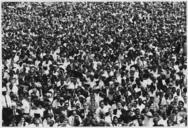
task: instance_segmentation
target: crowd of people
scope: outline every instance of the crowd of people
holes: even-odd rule
[[[2,70],[2,126],[9,126],[31,127],[40,126],[46,127],[79,126],[187,126],[187,81],[186,77],[187,69],[187,65],[185,48],[186,40],[186,2],[54,2],[50,3],[40,2],[2,2],[2,61],[3,65]]]

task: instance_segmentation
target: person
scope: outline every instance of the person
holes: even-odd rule
[[[23,127],[28,126],[28,123],[26,122],[24,117],[21,117],[20,121],[19,121],[17,126],[19,127]]]
[[[71,126],[79,126],[82,122],[81,117],[77,114],[75,110],[74,111],[73,109],[72,114],[69,118],[69,122]]]
[[[33,123],[29,124],[28,128],[29,127],[43,127],[42,122],[40,119],[35,118],[34,120],[33,118]]]
[[[50,127],[54,125],[54,121],[52,117],[54,117],[49,115],[48,117],[44,118],[43,123],[42,123],[44,127]]]
[[[83,110],[82,108],[79,112],[80,117],[83,119],[85,119],[90,110],[89,111],[89,107],[86,102],[85,104],[84,102],[83,106]]]
[[[114,117],[112,108],[109,108],[107,113],[105,115],[105,122],[109,124],[112,124],[113,118]]]
[[[3,123],[5,126],[9,126],[10,122],[11,122],[11,118],[13,118],[10,116],[13,116],[12,106],[12,102],[10,96],[8,95],[5,87],[3,87],[2,90],[2,96],[3,94],[2,101],[2,109]]]
[[[153,126],[162,126],[158,124],[159,120],[158,116],[157,118],[156,116],[153,120]]]
[[[20,99],[22,103],[22,108],[24,112],[22,112],[26,115],[29,115],[31,107],[30,103],[29,102],[29,98],[27,97],[21,97]]]
[[[116,109],[113,110],[113,114],[119,118],[120,118],[120,117],[124,112],[125,114],[125,111],[122,107],[122,106],[121,102],[117,102],[116,107],[117,105]]]
[[[187,74],[187,55],[185,54],[184,47],[186,40],[186,2],[82,2],[41,2],[24,2],[3,2],[2,5],[2,105],[3,110],[2,113],[3,126],[17,126],[19,121],[21,126],[25,123],[29,126],[52,126],[56,127],[67,126],[113,126],[150,126],[187,126],[187,110],[185,107],[187,104],[187,82],[186,78]],[[21,117],[26,120],[20,122]]]
[[[118,127],[122,125],[120,124],[117,117],[115,116],[113,117],[112,126]]]
[[[104,101],[102,101],[100,102],[100,106],[101,107],[97,108],[96,113],[97,117],[100,119],[103,114],[104,116],[107,111],[108,113],[108,108],[104,105]]]

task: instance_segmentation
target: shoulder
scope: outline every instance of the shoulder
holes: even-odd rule
[[[123,108],[122,107],[121,112],[125,113],[127,111]]]

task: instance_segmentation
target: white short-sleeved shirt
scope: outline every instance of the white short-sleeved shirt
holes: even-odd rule
[[[22,102],[22,108],[24,109],[24,113],[29,113],[30,111],[30,104],[27,100],[23,99]]]
[[[175,68],[176,72],[179,72],[179,66],[178,65],[174,65],[174,70]]]
[[[161,118],[158,123],[159,124],[161,124],[166,127],[167,125],[168,127],[167,123],[167,120],[165,120]]]
[[[10,97],[7,93],[7,95],[3,96],[2,101],[2,105],[4,108],[8,108],[12,107],[12,102]]]
[[[66,88],[71,89],[76,89],[78,86],[78,84],[75,84],[71,82],[69,82],[68,85],[68,87]]]
[[[43,108],[37,108],[37,110],[35,110],[35,114],[36,113],[40,114],[41,117],[43,117],[45,109]]]
[[[2,73],[4,73],[4,77],[2,78],[7,78],[5,79],[9,80],[10,76],[8,72],[6,71],[4,72]]]
[[[143,104],[139,105],[138,103],[137,107],[141,112],[145,107],[145,105]]]
[[[18,87],[15,85],[13,85],[12,92],[17,95],[18,95]]]
[[[14,60],[15,63],[19,61],[19,56],[17,55],[15,55]]]
[[[99,107],[98,109],[97,107],[96,113],[98,117],[101,111],[103,114],[104,114],[108,112],[109,108],[105,106],[103,108]]]

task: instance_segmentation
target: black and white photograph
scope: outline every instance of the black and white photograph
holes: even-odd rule
[[[172,126],[179,127],[187,127],[187,73],[187,29],[186,19],[187,1],[117,1],[66,1],[57,1],[59,2],[48,1],[24,2],[19,0],[16,2],[5,1],[1,2],[1,86],[1,115],[2,117],[1,126],[6,127],[115,127],[168,127]]]

